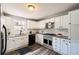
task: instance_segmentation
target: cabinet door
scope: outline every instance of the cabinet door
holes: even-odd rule
[[[22,37],[21,40],[22,47],[23,46],[25,45],[26,47],[28,44],[27,37]]]
[[[43,45],[43,35],[42,34],[38,34],[38,38],[39,44]]]
[[[70,24],[70,20],[69,17],[70,19],[69,15],[63,15],[65,16],[61,16],[61,24],[63,28],[68,28],[69,22]]]
[[[53,37],[53,44],[52,42],[53,46],[53,50],[56,51],[57,51],[57,42],[56,37]]]
[[[56,38],[57,40],[57,52],[60,53],[61,45],[60,47],[61,42],[60,39],[62,38]]]
[[[36,34],[36,43],[40,42],[38,40],[38,37],[39,39],[38,34]]]
[[[38,24],[40,25],[38,25],[40,29],[44,29],[45,27],[45,22],[44,21],[40,21]]]
[[[36,42],[42,45],[43,45],[43,35],[41,34],[36,34]]]
[[[67,43],[66,39],[61,39],[61,54],[67,54]]]
[[[21,45],[21,39],[19,37],[15,37],[15,45],[16,49],[20,47]]]
[[[14,38],[9,38],[7,42],[7,50],[8,52],[14,50],[16,46]]]
[[[14,34],[15,33],[14,28],[14,21],[11,17],[7,17],[6,15],[5,19],[6,17],[5,23],[7,30],[7,32],[10,32],[10,34]]]
[[[59,53],[60,53],[60,41],[61,43],[60,38],[53,37],[53,50]]]
[[[72,54],[70,53],[71,51],[71,40],[67,40],[68,42],[67,41],[68,45],[68,55]]]
[[[41,33],[39,37],[40,39],[40,44],[43,45],[43,35]]]
[[[57,28],[61,27],[61,16],[57,17],[55,17],[55,28]]]

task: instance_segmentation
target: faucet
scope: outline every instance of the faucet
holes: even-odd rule
[[[20,36],[22,34],[22,30],[20,30]]]

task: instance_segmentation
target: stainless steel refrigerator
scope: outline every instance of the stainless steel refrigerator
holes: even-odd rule
[[[4,19],[1,18],[2,16],[1,10],[1,6],[0,4],[0,55],[4,55],[6,51],[7,47],[7,30],[5,24]]]
[[[7,47],[7,30],[5,26],[5,25],[2,26],[1,37],[1,53],[2,55],[5,54]]]
[[[0,5],[0,55],[1,53],[1,3]]]

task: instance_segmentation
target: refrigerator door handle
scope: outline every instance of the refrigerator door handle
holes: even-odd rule
[[[4,44],[3,33],[1,31],[1,56],[3,54]]]
[[[2,48],[2,54],[1,52],[2,55],[5,54],[7,47],[7,30],[5,26],[3,24],[3,29],[5,30],[5,34],[2,33],[2,46],[1,44]]]

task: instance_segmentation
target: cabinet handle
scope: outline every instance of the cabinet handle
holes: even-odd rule
[[[66,41],[64,40],[63,40],[64,42]]]
[[[71,24],[70,22],[69,24]]]
[[[66,44],[67,46],[67,43]]]

